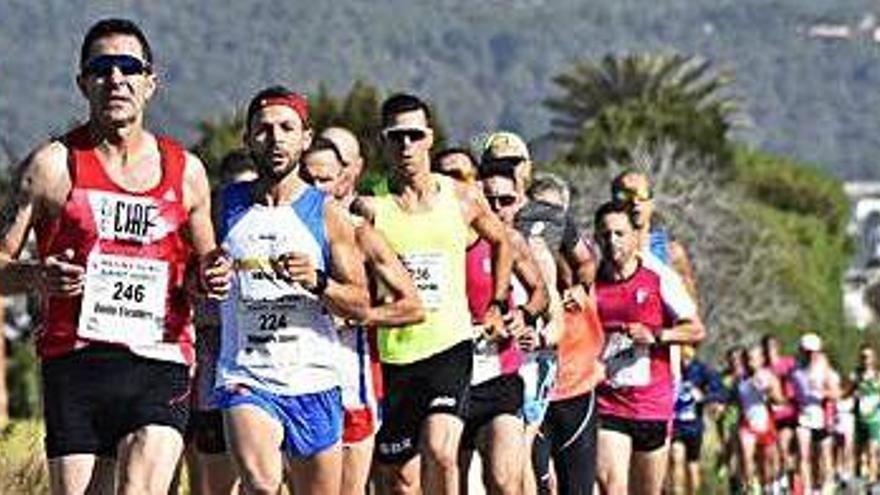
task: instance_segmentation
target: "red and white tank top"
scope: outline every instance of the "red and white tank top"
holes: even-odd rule
[[[39,256],[43,259],[72,249],[75,263],[86,267],[84,294],[78,297],[43,297],[45,321],[38,334],[37,349],[42,359],[51,359],[94,343],[107,343],[128,347],[134,354],[158,360],[191,364],[194,357],[194,336],[189,298],[184,289],[184,277],[191,250],[184,236],[188,215],[183,203],[183,178],[186,153],[181,145],[166,137],[156,137],[161,157],[162,177],[160,183],[150,190],[136,193],[128,191],[113,182],[104,169],[87,128],[83,126],[68,133],[63,139],[69,150],[68,164],[72,187],[66,202],[58,216],[36,226]]]

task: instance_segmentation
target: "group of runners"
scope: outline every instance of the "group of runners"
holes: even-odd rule
[[[726,367],[719,373],[695,357],[691,348],[686,348],[682,360],[682,380],[678,392],[674,427],[670,487],[682,493],[695,493],[700,484],[700,458],[702,441],[705,431],[704,416],[715,424],[720,442],[719,466],[729,481],[729,493],[800,494],[862,493],[877,484],[880,459],[880,378],[877,374],[875,350],[868,344],[860,345],[857,366],[850,376],[841,376],[824,352],[822,339],[814,333],[805,333],[799,339],[797,356],[783,355],[778,338],[769,334],[750,346],[737,346],[728,350]]]
[[[76,82],[90,108],[87,122],[37,148],[18,169],[16,189],[3,214],[0,238],[0,293],[37,292],[43,297],[43,318],[36,345],[41,361],[47,454],[52,493],[168,493],[185,456],[194,493],[277,493],[284,484],[293,493],[468,493],[468,469],[477,451],[487,493],[662,494],[667,477],[671,444],[683,443],[688,473],[696,476],[703,404],[741,405],[737,427],[724,431],[735,452],[730,462],[742,483],[778,487],[787,466],[797,465],[806,486],[823,484],[831,468],[812,469],[806,456],[788,456],[783,425],[793,421],[799,452],[825,452],[826,401],[842,389],[812,337],[800,341],[810,363],[795,368],[772,352],[767,365],[756,352],[732,353],[731,368],[721,380],[694,361],[693,348],[707,335],[698,315],[696,289],[685,249],[654,223],[650,177],[631,170],[618,175],[592,220],[593,238],[583,236],[569,212],[569,187],[556,176],[533,174],[528,146],[516,134],[500,131],[487,136],[477,156],[456,147],[432,155],[435,135],[430,107],[414,94],[398,93],[382,102],[379,143],[391,172],[387,194],[360,196],[355,190],[365,165],[358,137],[343,127],[313,129],[306,98],[282,85],[259,90],[248,103],[242,148],[222,162],[223,183],[212,191],[202,162],[172,139],[147,131],[143,113],[158,87],[151,45],[136,23],[107,18],[93,25],[83,40]],[[873,366],[859,375],[852,412],[861,418],[874,389]],[[867,467],[877,472],[874,419],[854,428],[871,439]],[[38,256],[33,261],[18,258],[31,232],[36,236]],[[795,408],[786,389],[803,390]]]

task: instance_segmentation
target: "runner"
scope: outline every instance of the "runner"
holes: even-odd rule
[[[696,307],[679,276],[653,257],[640,254],[636,215],[630,205],[613,202],[602,205],[595,214],[595,234],[603,255],[598,272],[596,287],[599,315],[606,333],[604,356],[608,377],[598,389],[598,409],[600,416],[598,451],[598,478],[602,492],[614,495],[631,493],[660,495],[666,471],[674,396],[669,350],[669,344],[695,344],[703,339],[705,332],[696,311]]]
[[[775,375],[782,385],[786,402],[771,404],[771,410],[777,433],[778,444],[777,448],[780,458],[778,478],[779,483],[786,489],[790,487],[789,478],[793,477],[796,470],[795,462],[796,456],[796,443],[794,439],[795,429],[797,425],[797,411],[795,405],[794,389],[789,376],[797,364],[793,356],[789,356],[781,354],[781,345],[778,338],[771,334],[765,334],[761,341],[768,369]]]
[[[374,446],[374,438],[379,425],[376,379],[373,363],[375,356],[373,341],[376,325],[419,324],[425,317],[415,287],[406,269],[382,237],[373,227],[350,214],[349,219],[355,229],[357,244],[364,256],[365,267],[373,285],[384,287],[383,299],[373,298],[377,301],[362,321],[338,322],[341,345],[337,363],[342,381],[342,400],[344,409],[342,494],[363,494],[368,482]],[[346,176],[341,152],[329,138],[318,137],[304,155],[301,173],[309,183],[326,193],[335,195],[335,199],[340,202],[354,196],[354,189],[358,176]]]
[[[855,423],[856,403],[854,381],[845,378],[840,385],[840,396],[837,401],[833,403],[834,409],[833,429],[834,435],[834,463],[835,477],[841,490],[847,490],[853,485],[856,468],[855,441]]]
[[[798,444],[798,461],[800,477],[805,489],[820,493],[827,492],[831,493],[834,488],[831,482],[832,464],[832,444],[826,408],[827,401],[836,400],[838,394],[836,374],[830,366],[822,350],[822,342],[820,337],[812,332],[801,336],[799,347],[799,365],[792,373],[792,382],[795,387],[799,415],[796,433]]]
[[[412,493],[419,489],[419,454],[425,455],[420,488],[426,493],[457,493],[459,481],[457,459],[472,369],[473,347],[465,284],[465,257],[469,227],[491,244],[493,252],[493,296],[484,321],[489,335],[501,331],[503,317],[509,312],[508,295],[513,256],[504,228],[480,196],[446,177],[430,174],[430,151],[434,138],[430,111],[423,101],[410,94],[395,94],[382,104],[383,145],[392,165],[391,195],[358,200],[359,210],[383,233],[413,275],[426,311],[425,322],[415,325],[380,327],[379,345],[386,396],[384,421],[379,433],[377,457],[390,477],[396,493]]]
[[[728,490],[731,495],[742,493],[743,484],[741,480],[740,465],[738,449],[737,426],[740,415],[737,392],[738,382],[745,376],[744,349],[737,345],[728,349],[725,354],[726,367],[722,374],[722,383],[725,389],[726,401],[724,408],[718,416],[716,423],[718,434],[722,448],[718,463],[722,477],[728,479]]]
[[[484,481],[488,493],[520,494],[522,487],[522,477],[525,455],[521,438],[524,425],[520,416],[524,393],[524,382],[518,372],[522,359],[519,343],[526,332],[532,333],[548,305],[548,294],[540,269],[532,258],[528,242],[512,227],[518,201],[515,192],[513,175],[482,177],[482,184],[486,199],[493,211],[506,226],[514,252],[514,271],[512,305],[516,307],[502,335],[490,336],[479,333],[475,345],[474,368],[470,391],[470,401],[461,447],[459,462],[462,493],[467,493],[467,475],[474,448],[478,449],[483,462]],[[492,250],[484,239],[476,239],[467,250],[467,285],[469,308],[476,327],[481,327],[492,296]]]
[[[781,384],[774,374],[765,365],[763,346],[756,344],[746,349],[746,375],[738,382],[737,392],[740,414],[738,433],[742,479],[747,493],[759,493],[773,494],[779,489],[776,478],[778,457],[776,448],[777,442],[775,426],[771,415],[770,404],[785,402]]]
[[[869,344],[861,344],[859,351],[859,360],[855,372],[856,420],[856,436],[858,455],[858,471],[860,476],[870,483],[878,483],[878,468],[880,468],[880,378],[877,373],[875,352]]]
[[[669,470],[674,493],[684,493],[691,495],[698,493],[701,483],[700,464],[704,430],[704,405],[721,403],[726,399],[720,376],[707,364],[695,358],[696,351],[693,346],[682,346],[682,382],[677,395],[675,405],[675,415],[673,427],[673,440],[670,459],[671,465]]]
[[[360,143],[357,136],[351,131],[343,127],[331,126],[321,131],[320,136],[329,140],[335,145],[341,156],[344,174],[340,178],[338,186],[345,194],[337,200],[347,212],[357,195],[357,187],[365,166],[365,160],[362,154]]]
[[[230,298],[222,304],[222,348],[217,366],[218,403],[223,410],[227,441],[240,472],[243,489],[249,493],[277,493],[282,483],[284,466],[289,466],[286,478],[289,489],[296,494],[338,493],[341,485],[341,440],[343,415],[339,379],[335,366],[338,336],[327,310],[342,318],[363,318],[369,305],[363,268],[352,229],[340,208],[296,176],[302,152],[312,142],[306,99],[286,88],[275,86],[258,92],[247,109],[245,141],[257,164],[259,178],[253,182],[234,184],[223,190],[219,229],[225,250],[235,266]]]
[[[547,243],[558,258],[558,266],[561,276],[560,285],[565,306],[569,309],[586,309],[590,290],[595,278],[595,258],[590,246],[581,236],[574,220],[567,212],[567,198],[564,205],[550,203],[540,200],[531,200],[527,193],[532,181],[532,164],[528,147],[522,138],[512,132],[500,131],[490,135],[484,143],[479,167],[481,171],[490,172],[497,170],[514,173],[518,196],[526,200],[519,208],[515,222],[516,227],[526,238],[539,236],[552,241]]]
[[[193,337],[188,291],[200,287],[214,297],[223,297],[228,289],[228,267],[216,253],[211,221],[209,188],[203,164],[175,141],[149,133],[144,127],[144,111],[157,88],[152,50],[139,26],[123,19],[103,19],[91,27],[83,40],[77,85],[89,104],[88,122],[37,148],[19,168],[13,197],[3,214],[0,253],[0,286],[3,293],[40,292],[43,302],[44,322],[37,338],[37,350],[42,362],[43,401],[51,492],[71,495],[92,490],[113,491],[113,470],[119,473],[118,488],[121,493],[167,493],[183,447],[182,435],[188,419],[189,370],[194,358]],[[32,230],[38,240],[38,261],[15,261]]]

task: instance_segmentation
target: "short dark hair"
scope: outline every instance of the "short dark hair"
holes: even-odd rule
[[[115,35],[126,35],[135,37],[141,46],[144,59],[147,64],[151,66],[153,63],[153,55],[151,47],[144,33],[136,23],[130,20],[121,18],[107,18],[99,21],[90,27],[85,36],[81,45],[80,60],[80,67],[83,68],[88,60],[92,45],[98,40],[104,38]]]
[[[290,106],[299,116],[305,129],[310,127],[310,121],[308,115],[308,104],[304,97],[298,93],[282,85],[273,85],[260,90],[250,101],[247,108],[245,127],[249,130],[253,115],[263,107],[265,100],[281,99],[290,100],[291,103],[295,102],[302,106],[298,109]]]
[[[225,155],[220,162],[220,170],[221,176],[224,182],[228,181],[232,177],[244,172],[257,170],[256,164],[251,154],[246,149],[234,149]]]
[[[609,201],[602,204],[596,211],[594,215],[594,231],[597,232],[600,230],[601,223],[607,215],[616,214],[624,214],[633,228],[637,228],[637,215],[631,204],[617,201]]]
[[[418,97],[414,95],[406,93],[397,93],[387,98],[383,103],[381,107],[381,123],[383,128],[389,126],[396,115],[407,112],[421,110],[425,116],[427,125],[432,128],[432,116],[428,104]]]
[[[300,161],[304,161],[307,156],[322,151],[331,151],[342,166],[346,166],[346,163],[342,156],[341,152],[333,141],[327,138],[321,136],[317,136],[313,140],[309,148],[304,151]]]

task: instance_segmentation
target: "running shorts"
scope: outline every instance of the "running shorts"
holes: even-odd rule
[[[385,396],[383,404],[382,424],[377,436],[377,460],[387,464],[397,464],[405,462],[417,454],[421,424],[428,415],[438,413],[450,414],[463,419],[466,417],[473,360],[473,343],[468,340],[427,358],[411,363],[402,365],[383,363],[382,370]]]
[[[340,389],[335,388],[319,392],[292,396],[279,395],[243,386],[238,386],[219,390],[217,402],[220,408],[226,410],[246,405],[255,406],[280,423],[284,431],[284,438],[280,447],[290,458],[304,458],[311,457],[331,447],[341,440],[343,416]]]
[[[42,363],[43,399],[46,430],[45,444],[47,455],[50,459],[72,454],[93,454],[105,457],[114,457],[119,441],[128,434],[148,425],[160,425],[172,427],[183,436],[186,430],[190,408],[190,379],[188,367],[182,364],[160,361],[137,356],[123,347],[94,344],[56,358],[47,359]]]

